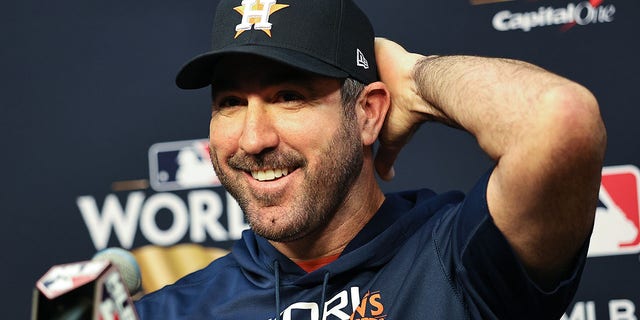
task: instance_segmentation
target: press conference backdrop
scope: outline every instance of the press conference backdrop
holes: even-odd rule
[[[1,233],[3,248],[1,301],[4,319],[27,319],[34,282],[53,264],[89,259],[98,250],[112,245],[132,249],[148,245],[168,246],[191,242],[210,247],[228,248],[246,226],[239,208],[218,183],[208,161],[205,140],[208,134],[209,90],[186,92],[175,88],[173,81],[177,69],[192,55],[208,50],[212,16],[217,0],[174,1],[160,0],[119,1],[77,0],[46,1],[26,0],[3,3],[0,7],[2,132]],[[377,35],[394,39],[412,51],[430,54],[466,54],[509,57],[529,61],[586,85],[598,96],[609,138],[592,247],[576,301],[570,306],[564,319],[579,320],[608,319],[637,319],[640,312],[640,214],[639,210],[640,158],[639,139],[640,57],[640,2],[625,0],[512,0],[381,1],[361,0],[356,2],[369,14]],[[385,191],[424,187],[439,191],[468,189],[491,164],[467,134],[439,125],[425,124],[398,159],[396,180],[382,185]]]

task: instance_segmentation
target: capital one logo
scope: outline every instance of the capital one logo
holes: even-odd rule
[[[271,37],[271,29],[272,25],[269,21],[270,15],[277,11],[290,6],[285,4],[276,4],[276,0],[242,0],[242,6],[235,7],[234,10],[242,15],[242,22],[235,27],[236,33],[235,38],[236,38],[245,31],[251,30],[252,26],[256,30],[261,30]]]
[[[640,170],[632,165],[603,167],[601,184],[599,194],[599,204],[596,211],[595,223],[588,254],[590,256],[599,256],[627,254],[640,252]]]
[[[582,26],[596,24],[609,23],[614,21],[616,12],[616,7],[612,4],[604,4],[604,0],[589,0],[575,3],[570,2],[563,6],[542,5],[535,10],[522,11],[522,9],[515,12],[508,10],[502,10],[496,13],[493,18],[491,23],[494,29],[500,31],[511,31],[518,30],[526,32],[542,27],[555,26],[559,26],[561,32],[565,32],[577,25]],[[501,2],[497,0],[472,0],[472,5]],[[530,0],[527,2],[536,2],[540,0]],[[521,5],[523,9],[526,6]]]

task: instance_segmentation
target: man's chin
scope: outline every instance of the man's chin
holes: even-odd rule
[[[269,230],[266,228],[261,228],[260,226],[256,226],[252,225],[251,227],[254,232],[264,238],[268,240],[273,242],[284,243],[290,243],[303,238],[307,234],[298,230]]]

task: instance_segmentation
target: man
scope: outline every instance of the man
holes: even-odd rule
[[[149,319],[558,319],[573,297],[583,267],[594,215],[605,143],[605,132],[594,96],[582,86],[521,61],[463,56],[425,56],[409,53],[388,39],[375,39],[368,19],[350,0],[322,0],[254,1],[222,0],[214,17],[213,50],[190,61],[180,72],[176,81],[181,88],[212,87],[213,104],[210,131],[211,159],[216,172],[226,189],[237,199],[251,228],[225,257],[136,303],[141,317]],[[470,132],[496,164],[466,196],[455,192],[437,195],[427,189],[384,195],[375,179],[375,170],[383,179],[392,179],[394,160],[417,127],[428,121],[438,121]],[[380,145],[374,160],[373,147],[376,140]]]

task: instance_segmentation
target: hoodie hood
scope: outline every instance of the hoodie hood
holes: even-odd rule
[[[432,215],[424,213],[435,212],[453,199],[461,200],[463,196],[435,197],[435,192],[425,189],[417,192],[400,193],[386,196],[385,200],[374,216],[346,247],[338,259],[310,273],[306,272],[291,260],[282,254],[265,239],[249,230],[244,232],[241,240],[232,248],[232,254],[245,278],[254,285],[261,288],[274,290],[276,320],[281,320],[282,298],[287,299],[292,294],[297,295],[321,286],[320,306],[324,306],[328,295],[330,279],[341,287],[354,280],[353,276],[382,268],[399,251],[402,246]],[[319,319],[323,319],[324,307],[319,307]]]
[[[414,234],[416,230],[428,220],[431,215],[423,214],[434,210],[424,210],[430,207],[438,208],[443,206],[443,199],[451,200],[451,197],[432,197],[436,194],[427,188],[418,192],[399,193],[388,195],[382,205],[374,216],[347,246],[338,259],[327,265],[308,274],[296,264],[277,250],[264,238],[255,234],[250,230],[244,231],[241,240],[236,243],[232,250],[232,254],[239,265],[245,277],[256,286],[263,288],[285,285],[291,285],[303,287],[322,285],[328,272],[333,279],[343,274],[354,274],[363,269],[380,267],[390,260],[405,241]],[[278,265],[279,283],[276,285],[276,271],[274,265]],[[430,197],[434,201],[423,201]],[[416,203],[420,203],[420,208],[416,208]]]

